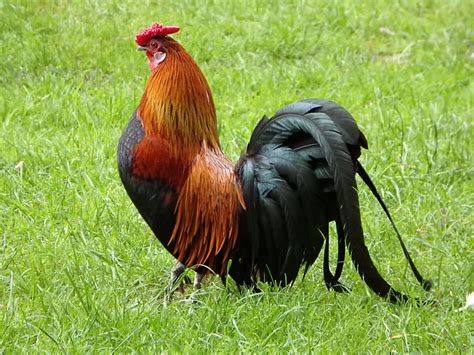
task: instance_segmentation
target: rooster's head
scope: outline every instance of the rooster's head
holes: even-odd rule
[[[161,63],[166,59],[168,51],[171,49],[170,42],[175,42],[167,35],[179,32],[179,27],[175,26],[166,26],[155,23],[151,26],[144,29],[135,36],[135,41],[138,45],[138,50],[145,51],[152,71]]]

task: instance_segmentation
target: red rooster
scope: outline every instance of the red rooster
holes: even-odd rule
[[[217,130],[216,113],[211,92],[203,73],[185,49],[168,35],[179,31],[178,27],[155,24],[136,35],[136,42],[148,58],[151,71],[142,99],[121,136],[118,147],[118,162],[120,177],[132,201],[163,246],[179,261],[172,271],[172,282],[176,281],[186,267],[196,267],[195,287],[199,287],[204,274],[209,270],[223,277],[230,275],[238,285],[256,287],[256,281],[273,282],[282,286],[293,283],[302,265],[307,270],[325,245],[323,267],[326,286],[340,292],[347,290],[338,281],[342,271],[346,246],[361,277],[374,292],[394,302],[408,300],[407,296],[396,291],[380,276],[370,257],[363,237],[355,177],[356,171],[369,186],[393,224],[387,209],[365,171],[357,160],[360,155],[360,147],[367,148],[367,142],[350,113],[336,103],[325,100],[305,100],[285,106],[270,119],[264,117],[254,130],[247,148],[235,166],[220,149]],[[338,262],[334,275],[329,269],[329,223],[335,220],[338,237]],[[428,290],[432,284],[420,276],[400,238],[405,255],[419,282]]]

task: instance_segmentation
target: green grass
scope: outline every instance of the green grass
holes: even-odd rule
[[[469,0],[457,1],[267,1],[177,1],[150,2],[120,1],[24,1],[0,1],[0,127],[0,352],[127,352],[176,351],[203,352],[375,352],[472,353],[474,340],[474,312],[456,313],[468,292],[474,291],[473,260],[474,133],[473,128],[473,7]],[[422,273],[434,279],[435,289],[427,296],[416,284],[386,218],[365,186],[359,189],[367,242],[380,271],[396,288],[414,296],[439,300],[439,306],[392,305],[370,292],[349,263],[342,277],[354,289],[349,295],[338,295],[324,289],[321,257],[303,280],[286,290],[264,289],[263,294],[241,293],[226,289],[217,279],[210,280],[196,296],[197,303],[188,302],[189,296],[167,300],[164,290],[173,261],[148,230],[127,197],[116,171],[115,148],[121,131],[139,101],[149,70],[143,54],[135,52],[134,33],[154,21],[180,25],[183,31],[175,36],[200,64],[212,87],[217,107],[223,149],[236,160],[262,114],[271,114],[283,105],[302,98],[319,97],[334,100],[351,110],[369,140],[370,148],[361,159],[379,187]],[[25,162],[22,172],[14,169],[19,160]]]

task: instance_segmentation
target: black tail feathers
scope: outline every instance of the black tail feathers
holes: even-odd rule
[[[428,291],[432,288],[433,284],[432,280],[423,278],[416,267],[408,251],[396,226],[389,212],[387,207],[370,177],[361,164],[357,161],[357,172],[367,186],[368,186],[372,193],[378,201],[384,211],[395,231],[398,239],[402,248],[404,255],[408,262],[413,273],[418,281],[425,291]]]

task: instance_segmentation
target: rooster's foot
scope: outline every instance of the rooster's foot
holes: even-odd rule
[[[174,266],[171,271],[170,282],[169,281],[168,291],[171,293],[175,293],[173,292],[177,291],[181,293],[184,293],[184,282],[185,281],[181,280],[181,277],[184,272],[186,268],[185,267],[182,263],[178,261]],[[176,284],[179,283],[178,285]]]

